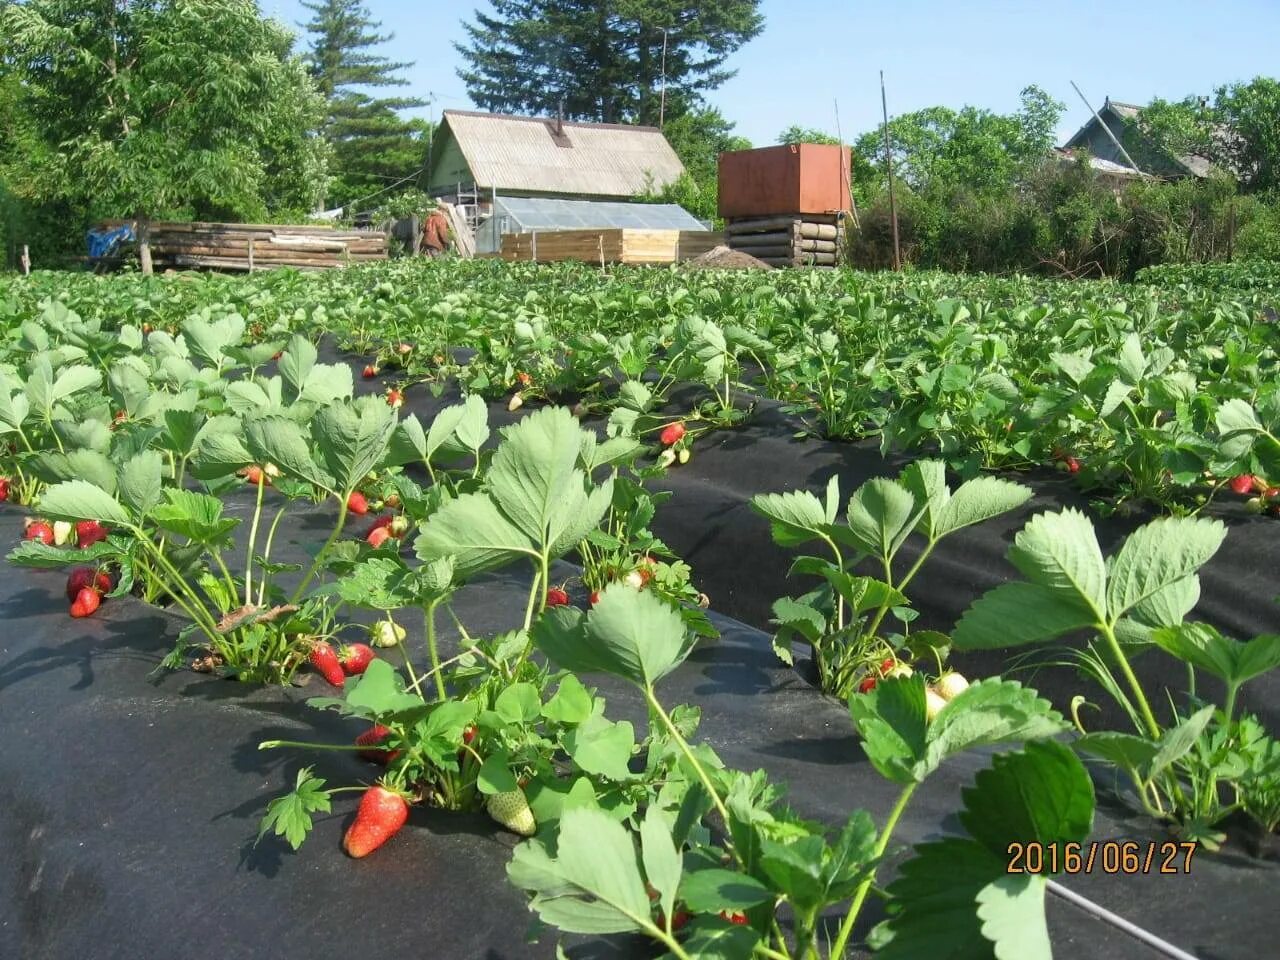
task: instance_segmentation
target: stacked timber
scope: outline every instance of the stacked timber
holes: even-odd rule
[[[805,213],[728,220],[725,229],[727,244],[732,250],[744,252],[772,266],[812,266],[833,267],[839,263],[845,240],[844,218],[842,213],[823,214]]]
[[[625,228],[543,231],[504,235],[499,258],[509,261],[554,262],[572,260],[600,264],[666,264],[685,261],[697,257],[724,241],[721,234],[707,231],[652,230]]]
[[[153,260],[157,268],[207,268],[232,271],[252,271],[285,267],[305,269],[331,269],[356,263],[386,260],[388,256],[388,237],[384,232],[334,229],[331,225],[284,225],[152,222],[150,226],[150,240]]]

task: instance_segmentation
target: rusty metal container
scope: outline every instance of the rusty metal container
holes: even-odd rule
[[[724,153],[719,156],[718,177],[719,190],[718,213],[723,218],[740,218],[784,214],[818,214],[849,210],[851,206],[849,186],[850,148],[836,145],[816,144],[798,144],[762,148]]]

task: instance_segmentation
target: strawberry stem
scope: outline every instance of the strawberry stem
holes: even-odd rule
[[[339,504],[338,519],[332,532],[315,557],[311,565],[297,587],[289,602],[296,605],[319,568],[321,563],[333,545],[343,528],[348,510],[347,501],[352,491],[336,494]]]
[[[874,880],[874,871],[871,876],[867,877],[857,889],[845,918],[830,951],[830,957],[842,957],[848,940],[864,902]],[[905,786],[888,817],[873,853],[873,859],[878,859],[884,855],[893,832],[901,816],[920,782],[914,782]]]

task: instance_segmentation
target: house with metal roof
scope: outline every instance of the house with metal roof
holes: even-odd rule
[[[1122,175],[1120,171],[1129,171],[1135,176],[1139,176],[1115,142],[1132,145],[1135,138],[1143,138],[1138,122],[1142,108],[1137,105],[1113,101],[1108,97],[1096,114],[1064,144],[1062,151],[1070,155],[1084,149],[1094,159],[1105,162],[1097,168],[1112,176]],[[1190,177],[1205,178],[1214,170],[1213,165],[1206,158],[1194,155],[1177,155],[1156,149],[1148,141],[1143,144],[1150,149],[1143,151],[1146,168],[1141,173],[1172,179]]]
[[[683,230],[706,230],[706,226],[675,204],[654,205],[629,203],[637,196],[675,183],[685,171],[683,165],[658,127],[580,122],[446,109],[433,138],[426,190],[433,196],[459,205],[476,231],[477,252],[497,250],[501,234],[550,229],[610,228],[643,226]]]

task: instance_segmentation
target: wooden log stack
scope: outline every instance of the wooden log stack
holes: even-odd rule
[[[201,268],[247,272],[285,267],[304,269],[332,269],[356,263],[386,260],[388,256],[388,237],[384,232],[337,229],[330,225],[289,225],[153,222],[150,226],[152,256],[155,267],[180,269]]]
[[[728,220],[725,229],[727,244],[731,249],[746,253],[772,266],[805,266],[836,267],[844,251],[845,230],[843,213],[827,214],[793,214]]]

